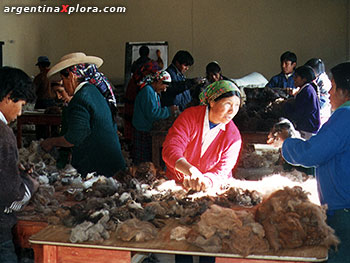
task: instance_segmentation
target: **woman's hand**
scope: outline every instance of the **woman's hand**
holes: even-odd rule
[[[210,185],[210,180],[203,175],[196,167],[192,166],[189,170],[191,174],[192,175],[185,175],[184,177],[183,184],[184,188],[188,190],[201,191],[205,191],[211,184]]]
[[[65,136],[61,136],[59,137],[54,137],[46,139],[43,141],[42,141],[40,145],[44,151],[48,152],[52,150],[52,148],[56,146],[59,147],[73,147],[74,145],[68,142],[64,137]]]
[[[289,138],[290,137],[295,138],[299,138],[300,136],[298,132],[295,129],[292,123],[287,119],[282,118],[279,122],[275,124],[268,135],[268,137],[267,144],[271,144],[275,147],[281,148],[285,139]]]
[[[187,162],[186,158],[182,158],[177,161],[174,168],[184,174],[183,185],[183,187],[187,190],[201,191],[205,191],[207,188],[211,186],[211,180],[206,177],[194,166]]]
[[[40,143],[41,148],[45,151],[48,152],[50,152],[54,146],[53,142],[53,138],[50,138],[46,139]]]
[[[175,105],[173,105],[169,107],[170,109],[171,115],[177,117],[178,116],[180,112],[179,111],[179,107]]]

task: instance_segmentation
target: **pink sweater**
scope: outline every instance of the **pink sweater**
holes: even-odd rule
[[[188,162],[200,170],[204,175],[210,179],[212,183],[219,184],[225,179],[232,177],[232,170],[236,163],[241,149],[241,137],[239,131],[232,121],[225,125],[225,130],[220,130],[218,134],[201,158],[200,155],[202,142],[203,126],[206,110],[206,106],[197,106],[188,108],[178,117],[169,131],[163,144],[163,149],[162,156],[167,168],[166,174],[169,179],[173,179],[178,182],[182,182],[184,175],[180,172],[175,170],[175,163],[180,157],[185,157]]]

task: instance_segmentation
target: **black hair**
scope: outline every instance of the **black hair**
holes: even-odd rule
[[[7,67],[0,67],[0,102],[10,93],[10,99],[14,101],[14,102],[18,102],[19,100],[23,100],[27,102],[34,102],[36,98],[34,90],[34,87],[30,78],[25,72],[17,68]]]
[[[306,83],[310,83],[315,90],[316,93],[319,98],[320,98],[320,89],[318,85],[317,86],[315,82],[313,82],[316,78],[315,72],[313,68],[307,65],[303,65],[295,69],[295,75],[297,75],[301,77],[302,79],[306,79]]]
[[[52,88],[57,86],[61,86],[63,85],[59,82],[61,81],[54,81],[50,83],[50,87]]]
[[[71,67],[67,67],[69,68],[62,69],[60,72],[60,74],[66,78],[68,78],[69,74],[70,71],[71,73]],[[84,81],[85,80],[82,76],[81,78],[79,78],[76,80],[80,83]],[[87,65],[86,62],[85,65]]]
[[[38,65],[37,66],[45,67],[49,67],[51,63],[49,62],[40,62],[36,64]]]
[[[316,75],[319,75],[325,72],[325,66],[323,62],[320,58],[311,58],[304,64],[311,67],[312,67],[315,72]]]
[[[60,72],[61,75],[67,78],[68,78],[69,74],[69,68],[64,68],[66,69],[62,69]]]
[[[206,74],[210,74],[210,73],[214,74],[221,73],[221,69],[218,63],[214,62],[209,62],[211,63],[207,64],[206,69]]]
[[[348,95],[350,95],[350,62],[345,62],[340,64],[339,64],[332,68],[331,70],[332,76],[336,85],[336,88],[342,89],[343,91],[347,92]]]
[[[240,98],[241,98],[241,95],[239,91],[235,90],[236,91],[230,91],[225,93],[221,95],[215,99],[213,100],[216,102],[222,99],[229,97],[236,96]]]
[[[291,61],[292,63],[296,63],[297,61],[297,57],[295,53],[288,51],[287,51],[283,53],[280,58],[280,62],[283,63],[283,61]]]
[[[304,65],[295,69],[295,74],[301,77],[301,78],[305,78],[307,83],[311,82],[316,78],[315,73],[312,67]]]
[[[139,49],[139,54],[141,57],[145,57],[149,55],[150,50],[149,50],[148,46],[143,45],[143,47],[142,45]]]
[[[182,65],[183,64],[187,66],[192,66],[194,64],[194,60],[192,56],[189,52],[184,50],[179,50],[175,55],[172,61],[173,65],[174,64],[177,62]]]

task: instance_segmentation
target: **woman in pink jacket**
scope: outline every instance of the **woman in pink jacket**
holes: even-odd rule
[[[174,179],[177,183],[182,183],[185,188],[197,191],[205,190],[215,185],[222,185],[226,180],[232,176],[231,172],[237,161],[241,146],[241,137],[239,131],[231,119],[238,113],[240,102],[240,91],[234,83],[225,80],[221,80],[213,83],[206,88],[200,95],[201,105],[186,109],[176,120],[170,129],[163,145],[163,149],[162,156],[167,168],[166,174],[169,179]]]

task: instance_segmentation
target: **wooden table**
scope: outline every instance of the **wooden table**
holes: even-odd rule
[[[268,135],[268,132],[241,132],[242,142],[248,144],[266,144],[267,139]]]
[[[249,263],[272,263],[277,262],[281,263],[294,262],[321,262],[327,260],[327,249],[322,247],[310,247],[298,249],[278,251],[277,253],[267,253],[264,255],[251,255],[245,258],[237,254],[203,252],[200,248],[183,241],[170,240],[170,230],[176,226],[176,220],[170,219],[166,225],[160,231],[156,239],[145,242],[125,242],[117,239],[115,232],[111,234],[111,238],[100,243],[93,243],[89,242],[74,244],[69,241],[70,229],[63,226],[49,226],[44,229],[30,238],[30,243],[34,249],[35,263],[56,263],[63,262],[78,263],[82,262],[87,263],[107,263],[116,262],[127,263],[131,262],[131,252],[153,253],[182,254],[198,256],[211,256],[216,257],[216,263],[236,263],[240,262]]]
[[[33,111],[31,112],[25,112],[20,116],[17,119],[17,144],[18,148],[22,148],[22,125],[26,124],[43,125],[48,125],[49,127],[49,131],[51,134],[51,126],[59,126],[61,123],[61,115],[59,114],[46,114],[40,111]]]
[[[39,232],[49,225],[48,224],[47,222],[36,221],[24,220],[19,219],[21,220],[18,220],[13,230],[13,233],[14,241],[19,247],[24,248],[31,248],[29,241],[30,236],[31,236]]]

